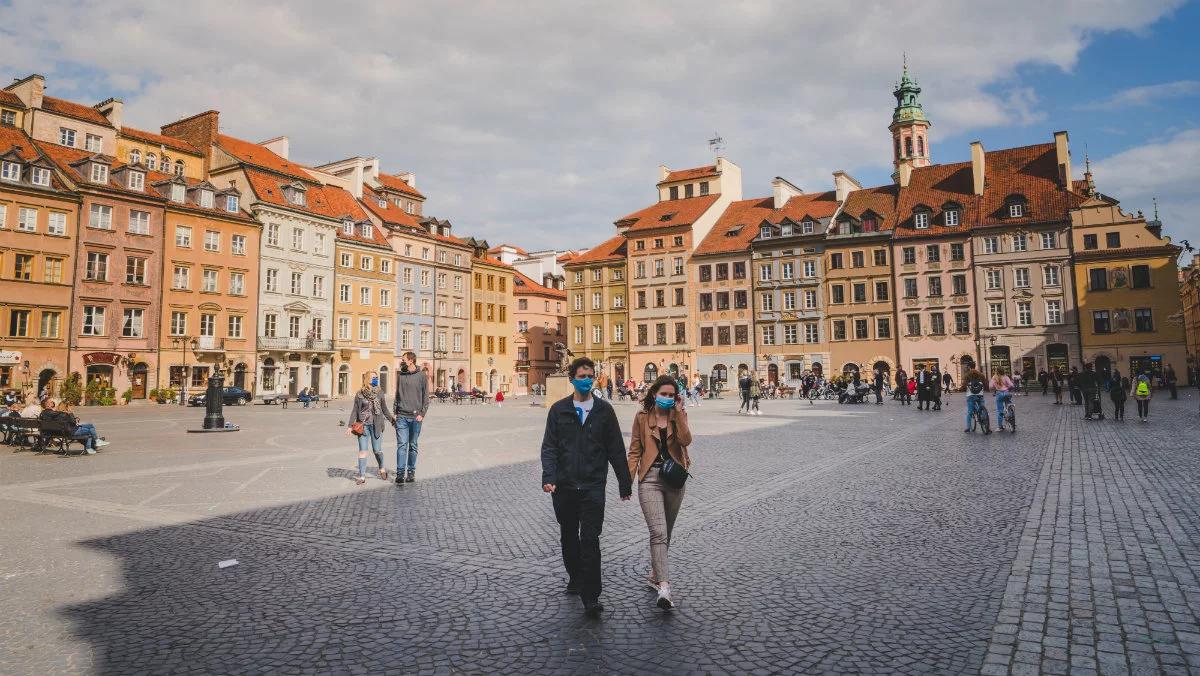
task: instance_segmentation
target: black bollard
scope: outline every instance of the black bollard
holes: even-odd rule
[[[223,414],[223,376],[218,366],[208,380],[205,398],[206,408],[206,413],[203,424],[203,429],[210,430],[223,429],[225,425]]]

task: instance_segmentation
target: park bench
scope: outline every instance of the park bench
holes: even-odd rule
[[[91,435],[74,433],[71,427],[61,422],[53,421],[40,421],[40,435],[37,446],[38,452],[44,452],[53,448],[65,455],[69,453],[70,445],[76,443],[80,445],[79,456],[86,452],[86,443]]]
[[[7,417],[0,420],[4,428],[4,438],[3,442],[7,445],[13,445],[36,448],[41,431],[41,422],[35,418]]]

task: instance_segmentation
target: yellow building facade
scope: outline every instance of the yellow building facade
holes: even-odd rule
[[[396,285],[395,280],[397,256],[380,230],[373,222],[365,219],[361,221],[346,221],[338,232],[335,247],[334,346],[339,365],[335,367],[334,396],[351,396],[361,387],[363,373],[374,371],[379,374],[381,391],[390,392],[394,384],[395,354]]]
[[[516,371],[515,348],[510,342],[515,329],[515,319],[513,315],[513,268],[487,255],[487,242],[468,239],[474,251],[472,261],[471,367],[472,375],[470,385],[491,394],[498,392],[511,393]]]
[[[626,241],[624,236],[618,235],[583,253],[573,257],[563,266],[566,273],[567,311],[567,348],[577,357],[586,356],[597,364],[597,372],[616,382],[623,382],[628,379],[628,291],[626,269]]]

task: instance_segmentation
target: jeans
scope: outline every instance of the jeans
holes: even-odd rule
[[[660,583],[669,580],[668,552],[673,528],[685,491],[684,487],[674,488],[661,481],[659,469],[652,467],[640,483],[638,489],[638,498],[648,527],[652,570],[655,581]]]
[[[76,434],[83,434],[90,435],[90,437],[85,443],[85,449],[94,450],[96,441],[98,438],[97,430],[94,424],[88,423],[81,423],[76,426],[75,431]]]
[[[397,475],[401,472],[415,472],[418,450],[418,438],[420,434],[422,423],[413,418],[397,416],[396,421],[397,451]]]
[[[1005,404],[1009,403],[1012,397],[1011,393],[1006,391],[1000,391],[995,393],[995,400],[998,425],[1003,425]]]
[[[972,394],[967,396],[966,425],[965,429],[971,429],[972,418],[977,407],[980,409],[984,409],[984,396],[981,394]]]
[[[1138,414],[1140,418],[1148,418],[1149,407],[1150,399],[1136,399],[1137,406],[1138,410]]]
[[[742,403],[739,409],[739,413],[743,409],[750,412],[750,395],[749,390],[743,390],[741,393],[742,399]]]
[[[599,540],[603,525],[605,504],[604,488],[578,489],[560,487],[551,495],[556,519],[560,526],[560,540],[563,562],[569,577],[579,588],[582,599],[586,601],[596,600],[601,592],[601,554]]]
[[[357,437],[358,452],[358,474],[360,477],[365,476],[367,452],[369,449],[373,452],[379,468],[383,470],[384,464],[382,450],[382,438],[377,436],[374,424],[364,424],[364,433]]]

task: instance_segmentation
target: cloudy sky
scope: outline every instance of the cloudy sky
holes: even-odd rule
[[[93,103],[114,95],[125,99],[127,122],[146,129],[204,110],[219,109],[224,132],[254,140],[289,135],[293,159],[313,164],[357,154],[379,156],[387,171],[414,171],[431,214],[452,219],[457,231],[534,248],[589,246],[613,234],[613,220],[654,201],[658,164],[682,168],[711,162],[707,141],[716,131],[725,139],[725,155],[743,167],[746,196],[768,195],[770,178],[782,175],[808,191],[830,189],[832,170],[845,169],[870,185],[887,182],[891,170],[888,125],[904,51],[931,121],[934,162],[962,161],[975,138],[992,148],[1049,141],[1054,130],[1069,129],[1078,173],[1087,147],[1100,189],[1147,213],[1157,195],[1168,233],[1200,243],[1200,51],[1193,36],[1200,25],[1200,7],[1177,0],[1008,0],[1004,2],[655,2],[611,0],[602,3],[538,2],[204,2],[0,0],[0,60],[12,78],[42,72],[52,95]]]

